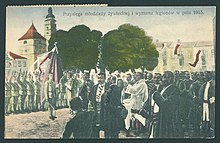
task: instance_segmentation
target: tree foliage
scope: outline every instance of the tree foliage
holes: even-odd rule
[[[50,50],[54,47],[54,43],[57,42],[57,45],[60,56],[62,60],[63,66],[67,69],[75,67],[79,68],[81,70],[88,70],[94,68],[96,66],[98,58],[98,45],[99,45],[102,34],[100,31],[92,30],[91,32],[90,28],[84,25],[77,25],[79,26],[72,27],[69,31],[59,30],[53,34],[52,35],[49,41],[49,50]]]
[[[136,26],[134,26],[129,24],[125,24],[120,26],[117,30],[113,30],[104,35],[103,40],[103,56],[102,54],[104,64],[106,65],[108,70],[112,72],[116,70],[127,71],[132,68],[139,68],[143,67],[151,71],[157,66],[158,62],[159,53],[156,49],[156,47],[152,42],[152,38],[146,35],[144,30]]]

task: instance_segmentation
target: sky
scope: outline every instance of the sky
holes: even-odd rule
[[[154,41],[158,40],[163,42],[168,41],[177,41],[178,39],[185,42],[196,41],[213,41],[213,20],[216,14],[216,8],[213,6],[196,6],[166,7],[154,7],[150,6],[140,7],[86,7],[60,6],[52,6],[53,12],[56,18],[57,30],[61,29],[67,31],[74,26],[83,24],[87,26],[92,30],[94,29],[101,31],[103,35],[112,30],[117,29],[120,25],[128,23],[139,27],[143,29],[147,35],[152,37]],[[47,12],[49,6],[33,7],[28,6],[24,7],[12,7],[8,6],[6,10],[6,50],[17,52],[18,50],[18,39],[25,34],[33,22],[36,28],[41,35],[44,35],[44,22]]]

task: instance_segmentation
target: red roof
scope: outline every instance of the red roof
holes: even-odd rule
[[[47,40],[39,33],[38,32],[35,27],[33,23],[32,24],[31,26],[26,33],[20,38],[18,40],[33,39],[42,39]]]
[[[12,58],[14,59],[12,60],[19,59],[28,59],[26,58],[11,52],[8,52],[8,55]]]

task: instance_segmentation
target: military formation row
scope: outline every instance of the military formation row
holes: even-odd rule
[[[44,99],[42,95],[43,92],[41,88],[45,86],[44,82],[43,84],[41,79],[42,75],[38,74],[34,74],[34,79],[32,75],[27,75],[23,73],[18,73],[20,74],[13,74],[9,80],[5,81],[5,115],[21,113],[28,113],[38,111],[43,111],[47,110],[48,106],[48,105]],[[55,105],[55,109],[68,107],[70,99],[73,98],[70,96],[73,96],[77,94],[81,81],[78,79],[71,77],[67,79],[66,75],[65,75],[60,79],[60,83],[55,87],[55,92],[53,93],[54,97]]]

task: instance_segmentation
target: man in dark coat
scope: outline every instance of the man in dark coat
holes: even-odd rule
[[[91,138],[91,127],[92,119],[89,113],[89,112],[82,110],[82,102],[80,98],[78,97],[74,97],[70,102],[70,107],[73,112],[74,112],[75,116],[66,124],[65,129],[63,133],[63,138],[66,139],[72,138],[77,139],[82,139]]]
[[[158,124],[158,120],[159,106],[157,105],[152,97],[153,93],[156,91],[161,92],[163,88],[163,86],[161,84],[162,75],[159,73],[155,73],[154,77],[153,78],[154,83],[154,87],[151,93],[150,95],[149,93],[149,100],[148,100],[149,102],[147,106],[146,111],[148,111],[148,115],[149,115],[147,118],[149,122],[149,136],[150,138],[154,138],[155,137],[157,133],[155,132],[157,132]]]
[[[192,106],[191,101],[190,103],[189,91],[190,85],[191,85],[193,81],[190,78],[190,73],[188,71],[184,71],[184,79],[181,81],[180,82],[178,88],[179,86],[180,94],[180,110],[179,110],[181,123],[183,128],[186,131],[184,132],[188,132],[190,128],[189,129],[190,125],[189,114],[190,109]]]
[[[165,88],[160,92],[157,91],[153,93],[153,98],[155,102],[159,107],[159,112],[158,125],[156,137],[161,138],[170,138],[181,137],[181,129],[179,124],[178,115],[178,107],[180,100],[180,92],[178,88],[173,84],[174,80],[174,76],[172,72],[168,71],[165,71],[162,78],[162,83]]]
[[[179,74],[180,76],[180,72],[177,70],[175,71],[174,72],[174,83],[177,87],[178,85],[178,83],[180,78]]]
[[[193,131],[194,131],[193,134],[194,137],[200,137],[200,121],[201,121],[200,119],[202,114],[201,113],[202,108],[200,103],[201,97],[199,95],[199,90],[202,84],[203,84],[202,77],[201,78],[200,73],[194,73],[193,80],[194,78],[194,82],[191,85],[189,91],[189,96],[191,100],[192,107],[191,108],[190,107],[189,118],[191,122]]]
[[[153,74],[149,72],[148,72],[145,78],[145,81],[148,87],[148,91],[149,99],[150,99],[150,97],[156,89],[155,80],[153,78],[157,78],[158,76],[158,74],[154,74],[156,75],[153,77]],[[150,103],[147,105],[151,105],[150,101],[151,103],[151,101],[152,100],[148,100],[146,101]]]
[[[151,89],[149,91],[149,100],[148,100],[144,103],[143,107],[139,113],[144,117],[147,119],[147,125],[148,137],[150,136],[151,138],[156,137],[154,136],[156,131],[158,119],[158,114],[159,108],[157,104],[155,102],[152,97],[153,93],[156,91],[160,92],[163,88],[161,84],[161,80],[162,76],[160,73],[155,73],[153,79],[154,80],[150,83],[151,85]]]
[[[105,81],[106,78],[105,73],[99,73],[98,76],[98,84],[95,85],[92,89],[89,96],[89,100],[90,100],[88,104],[89,108],[93,110],[94,110],[95,122],[93,126],[93,133],[92,137],[97,138],[99,138],[100,126],[100,118],[101,106],[101,102],[103,98],[104,93],[108,90],[109,86]]]
[[[120,96],[121,98],[121,93],[119,89],[115,83],[114,82],[115,77],[112,77],[112,83],[109,88],[104,94],[102,97],[101,105],[100,120],[100,129],[102,133],[104,130],[104,134],[105,138],[118,138],[118,135],[122,125],[120,114],[121,105]]]

